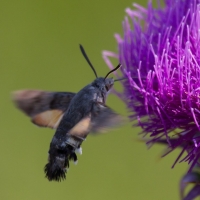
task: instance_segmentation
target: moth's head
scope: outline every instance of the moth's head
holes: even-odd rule
[[[101,92],[106,93],[111,89],[114,84],[114,80],[113,78],[109,78],[105,79],[105,78],[100,77],[96,79],[95,79],[92,84],[94,87],[98,88]]]
[[[104,79],[105,85],[105,89],[106,87],[107,92],[111,89],[114,84],[114,79],[112,78],[106,78],[108,79]]]

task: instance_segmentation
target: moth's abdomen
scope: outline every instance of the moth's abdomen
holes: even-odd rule
[[[66,179],[66,176],[67,170],[69,167],[69,161],[71,160],[75,162],[73,163],[77,163],[77,158],[74,147],[73,147],[70,145],[66,145],[66,147],[65,148],[61,150],[51,146],[49,153],[48,163],[45,166],[44,171],[46,175],[46,179],[47,177],[49,181],[60,181]]]

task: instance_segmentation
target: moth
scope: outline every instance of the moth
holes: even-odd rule
[[[106,105],[106,98],[108,93],[114,84],[115,80],[112,78],[107,78],[110,74],[121,67],[121,63],[104,77],[98,77],[96,72],[87,55],[83,47],[80,44],[80,48],[83,55],[93,71],[96,77],[94,81],[86,86],[77,93],[67,92],[50,92],[38,90],[21,90],[13,93],[13,100],[17,108],[18,108],[31,118],[31,122],[41,127],[47,127],[56,129],[55,133],[50,144],[48,162],[44,167],[44,171],[49,181],[60,181],[65,179],[67,170],[69,166],[70,159],[76,163],[78,161],[76,153],[82,153],[81,145],[82,143],[90,132],[97,133],[105,132],[109,128],[116,126],[122,121],[122,117],[116,113]]]

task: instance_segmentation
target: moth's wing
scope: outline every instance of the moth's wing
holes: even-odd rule
[[[91,124],[90,131],[93,133],[99,133],[106,132],[108,129],[116,127],[121,125],[125,122],[125,118],[115,112],[110,108],[105,105],[104,105],[100,103],[96,103],[93,105],[93,109],[91,115]]]
[[[70,135],[71,133],[71,135],[83,138],[85,138],[90,131],[91,129],[91,116],[90,114],[86,116],[77,123],[69,132]]]
[[[21,90],[13,93],[13,100],[16,106],[17,107],[24,112],[27,116],[31,117],[32,122],[40,126],[53,128],[57,128],[62,117],[64,113],[67,109],[72,99],[75,95],[75,93],[65,92],[49,92],[38,90]]]
[[[94,103],[92,111],[75,125],[69,132],[69,134],[83,138],[86,137],[89,132],[95,133],[99,133],[106,132],[108,129],[113,128],[122,124],[125,120],[124,118],[113,111],[113,110],[106,106],[100,103]]]
[[[64,113],[62,110],[50,110],[40,113],[33,117],[31,121],[35,124],[42,127],[47,127],[55,129],[57,129],[58,125],[59,125],[61,120],[62,120]]]

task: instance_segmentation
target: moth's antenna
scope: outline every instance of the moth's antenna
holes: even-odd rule
[[[120,64],[118,64],[118,66],[109,72],[108,73],[105,77],[104,80],[113,72],[120,68],[122,65]]]
[[[90,66],[94,73],[97,79],[98,77],[96,71],[90,61],[82,45],[80,43],[80,49],[84,57]]]

